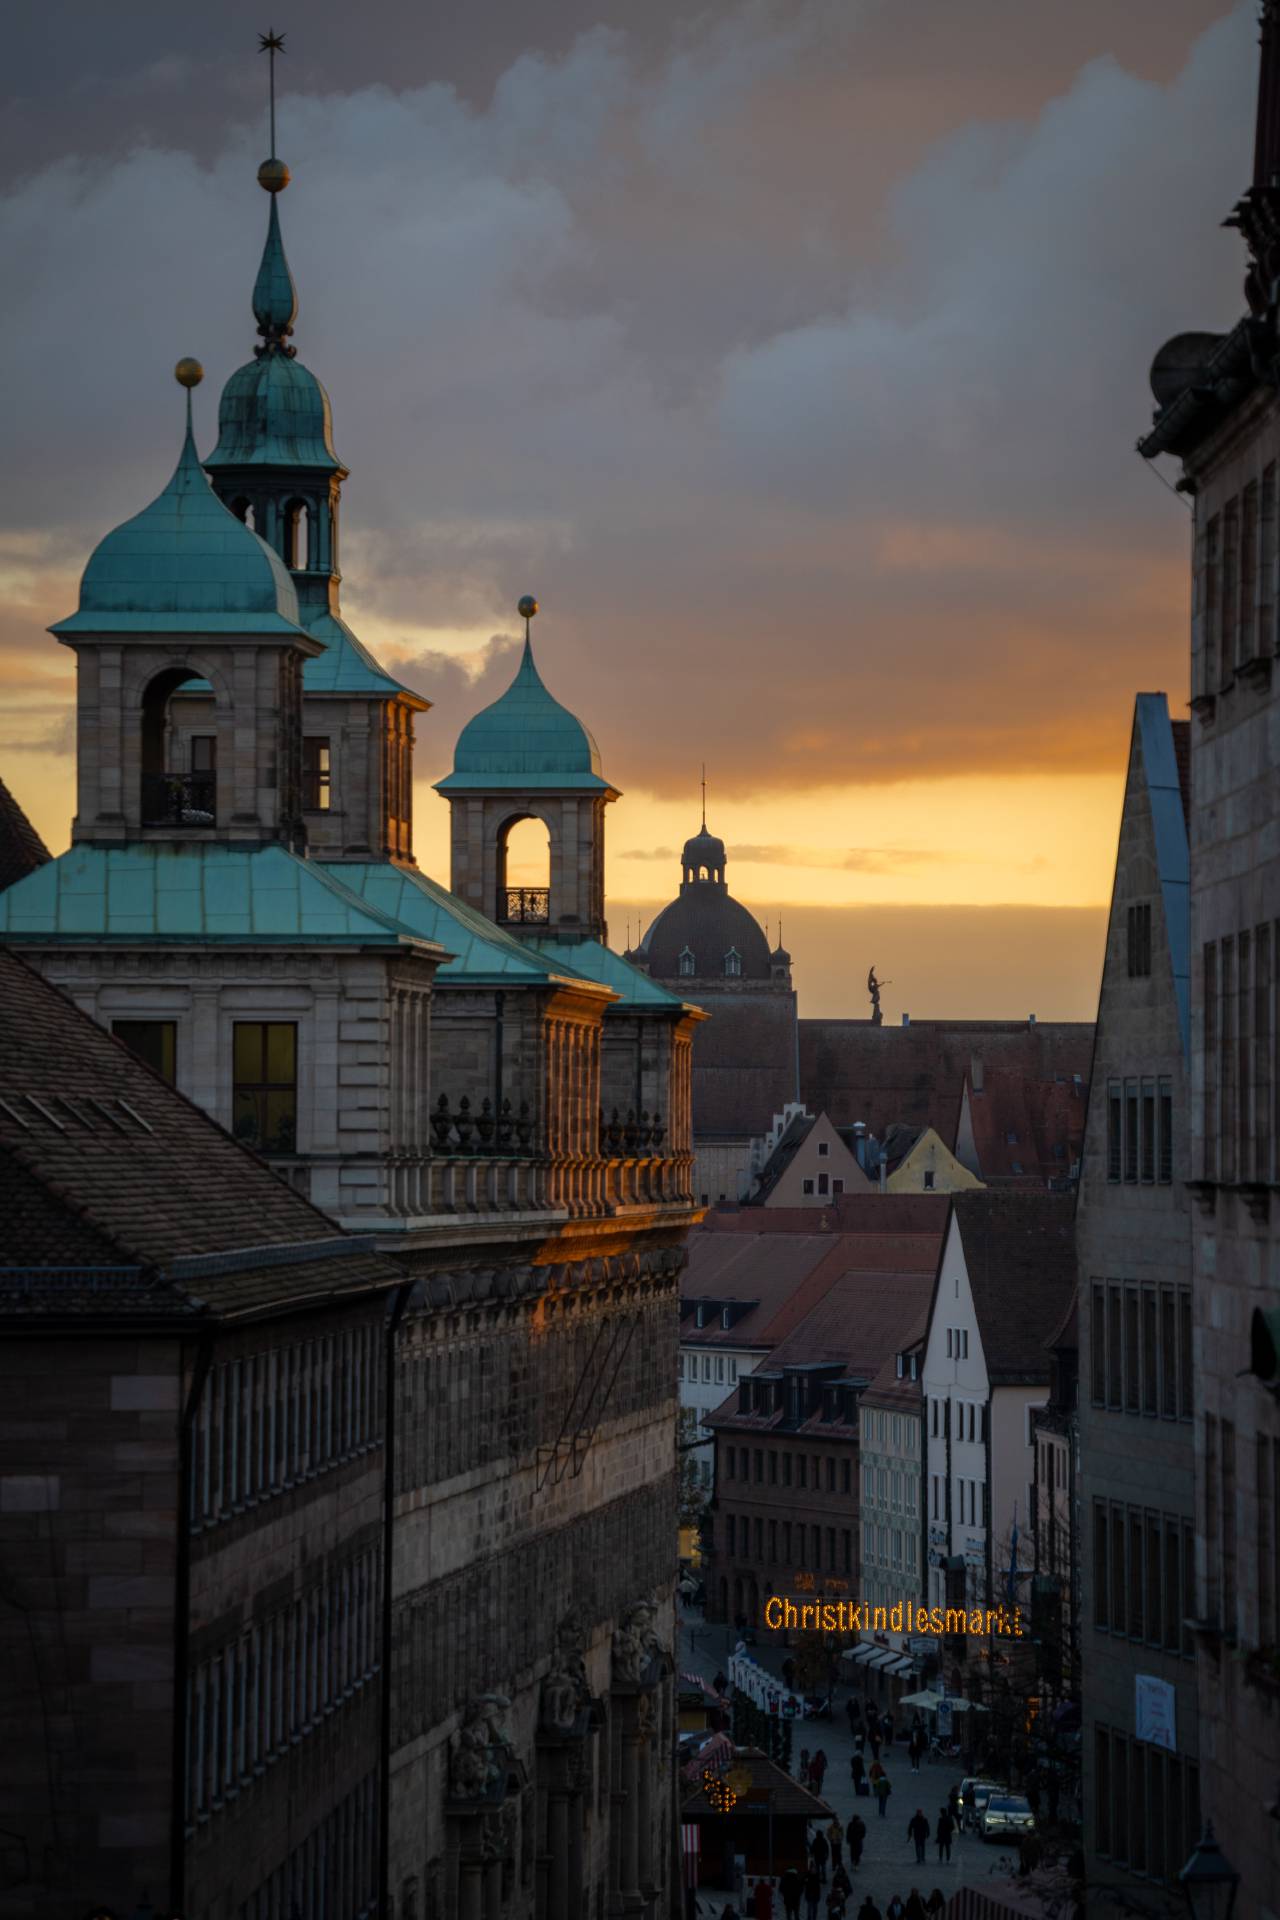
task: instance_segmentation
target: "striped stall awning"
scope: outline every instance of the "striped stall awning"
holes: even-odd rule
[[[700,1826],[696,1823],[681,1823],[681,1843],[683,1883],[686,1888],[697,1888],[700,1862]]]

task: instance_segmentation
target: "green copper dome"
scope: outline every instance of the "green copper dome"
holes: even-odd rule
[[[309,468],[331,473],[344,470],[332,444],[332,424],[329,398],[317,378],[296,359],[296,349],[287,342],[297,315],[296,291],[283,249],[276,200],[273,193],[266,242],[253,294],[253,310],[263,344],[255,349],[255,360],[234,371],[224,387],[219,408],[219,441],[204,465],[213,469],[251,466]]]
[[[50,630],[60,636],[84,632],[237,633],[267,634],[301,630],[296,592],[290,574],[274,552],[220,502],[201,467],[194,448],[188,404],[187,432],[178,465],[167,487],[151,505],[104,537],[92,554],[82,578],[79,611]]]
[[[453,771],[436,785],[436,791],[571,789],[612,793],[610,783],[601,775],[599,749],[586,727],[548,692],[536,669],[528,638],[517,676],[503,695],[469,722],[458,738]]]

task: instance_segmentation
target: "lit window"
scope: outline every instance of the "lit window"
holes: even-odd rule
[[[331,760],[330,741],[328,737],[308,736],[303,739],[303,805],[305,811],[329,811],[331,806]]]
[[[233,1131],[238,1141],[266,1152],[294,1152],[296,1144],[297,1106],[297,1028],[295,1023],[238,1022],[233,1027]]]

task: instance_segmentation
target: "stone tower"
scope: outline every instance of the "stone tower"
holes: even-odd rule
[[[519,671],[505,694],[471,720],[458,738],[453,771],[435,786],[451,807],[451,891],[513,933],[540,940],[607,943],[604,903],[604,812],[620,794],[601,773],[599,749],[587,728],[549,693],[536,668],[527,624],[537,603],[521,600],[527,633]],[[530,817],[543,821],[549,835],[549,883],[545,889],[508,886],[507,846],[512,827]]]

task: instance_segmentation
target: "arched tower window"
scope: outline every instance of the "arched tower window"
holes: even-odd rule
[[[240,521],[251,531],[256,531],[256,519],[255,510],[251,502],[246,498],[242,496],[231,502],[231,510]]]
[[[736,948],[732,948],[724,955],[724,975],[734,977],[740,976],[742,972],[742,959]]]
[[[306,570],[309,564],[309,512],[305,502],[295,499],[286,506],[284,516],[285,544],[285,563],[292,570]]]
[[[198,755],[193,749],[191,770],[181,769],[170,722],[169,701],[178,688],[201,677],[189,669],[173,668],[158,674],[148,684],[141,699],[141,820],[144,827],[213,827],[216,823],[216,741],[211,739]]]
[[[550,835],[545,823],[537,817],[520,816],[509,823],[500,836],[498,850],[498,896],[496,916],[500,923],[546,925],[549,920],[550,860]]]
[[[681,951],[678,957],[678,967],[680,976],[691,977],[696,974],[696,956],[689,947],[685,946]]]

